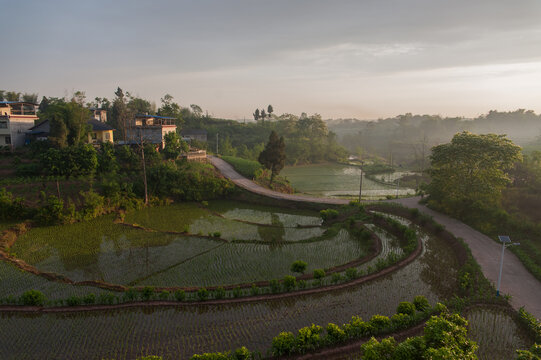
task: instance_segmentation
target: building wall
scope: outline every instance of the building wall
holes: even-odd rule
[[[88,135],[88,143],[93,143],[114,142],[113,137],[113,130],[107,130],[103,131],[91,131]]]
[[[8,125],[11,138],[11,145],[14,147],[19,147],[25,145],[25,134],[30,128],[34,126],[34,120],[38,118],[33,116],[31,117],[20,117],[22,118],[11,116]]]
[[[142,136],[143,141],[149,143],[158,144],[163,147],[164,145],[164,137],[167,133],[176,131],[176,125],[164,125],[162,126],[155,126],[135,127],[128,129],[127,134],[127,138],[128,142],[135,143],[139,143],[141,138],[140,133]]]

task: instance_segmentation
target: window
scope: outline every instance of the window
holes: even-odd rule
[[[5,143],[6,145],[10,145],[11,143],[11,136],[5,136]]]
[[[1,128],[6,129],[7,127],[7,122],[5,121],[0,121],[0,129],[3,129]]]
[[[92,132],[91,134],[91,138],[94,140],[98,139],[97,138],[97,133],[96,132]]]
[[[105,133],[105,138],[106,140],[110,140],[110,133],[108,132]]]

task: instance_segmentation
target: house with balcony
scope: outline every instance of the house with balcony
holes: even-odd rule
[[[176,132],[175,118],[155,115],[137,114],[130,124],[126,132],[127,142],[130,144],[140,144],[141,142],[153,144],[162,149],[165,147],[165,140],[164,138],[167,133]]]
[[[38,117],[36,113],[37,109],[37,104],[27,102],[13,101],[0,101],[0,146],[8,146],[14,148],[22,146],[25,144],[26,132],[33,127]]]

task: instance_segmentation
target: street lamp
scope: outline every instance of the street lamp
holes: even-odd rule
[[[502,243],[502,249],[500,266],[498,282],[497,287],[497,291],[496,296],[499,296],[500,288],[502,273],[503,266],[504,252],[506,247],[517,245],[520,245],[520,243],[512,243],[510,238],[509,236],[505,236],[499,235],[498,237],[499,239]]]

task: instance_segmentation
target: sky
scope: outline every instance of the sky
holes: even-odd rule
[[[328,0],[194,0],[190,1],[50,0],[0,0],[3,17],[0,26],[3,41],[0,64],[0,89],[36,93],[40,96],[68,96],[77,90],[84,90],[89,100],[97,96],[112,99],[117,87],[158,104],[165,93],[171,94],[181,106],[197,104],[214,116],[235,119],[252,118],[253,110],[272,104],[276,114],[320,113],[324,118],[348,118],[371,119],[394,116],[406,113],[474,117],[492,110],[508,111],[523,108],[541,113],[541,0]]]

